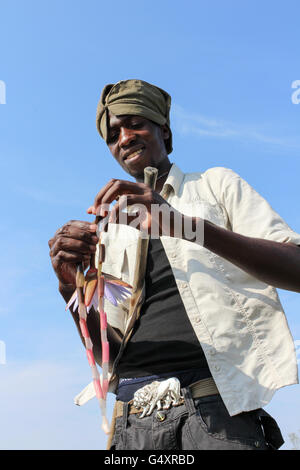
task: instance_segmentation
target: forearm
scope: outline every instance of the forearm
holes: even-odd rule
[[[72,284],[62,284],[60,281],[58,289],[60,294],[61,294],[67,304],[75,290],[76,286]]]
[[[300,248],[296,245],[271,241],[263,239],[244,236],[218,226],[206,220],[204,222],[204,241],[203,246],[214,253],[229,261],[249,274],[262,281],[277,288],[300,292]],[[199,219],[194,218],[193,224],[199,223]]]

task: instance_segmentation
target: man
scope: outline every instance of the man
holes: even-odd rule
[[[128,303],[116,307],[106,302],[113,364],[110,390],[117,394],[116,420],[112,436],[111,449],[277,449],[284,442],[275,421],[263,410],[276,390],[286,385],[297,383],[297,367],[293,343],[275,287],[300,292],[300,235],[292,231],[261,196],[233,171],[223,168],[212,168],[202,173],[185,174],[167,158],[172,150],[172,136],[169,119],[171,98],[164,90],[140,80],[126,80],[104,87],[97,110],[97,128],[115,159],[137,182],[112,179],[98,193],[87,213],[107,216],[107,206],[117,200],[110,214],[111,223],[103,237],[106,247],[106,258],[102,270],[131,284],[134,276],[137,240],[141,231],[149,233],[154,226],[158,236],[150,237],[143,293],[139,312],[133,319],[128,317]],[[57,231],[49,242],[52,264],[59,280],[59,291],[67,302],[75,289],[76,263],[83,262],[87,268],[97,245],[96,226],[88,222],[70,221]],[[142,205],[145,211],[137,230],[119,223],[122,209],[135,204]],[[96,313],[92,310],[87,319],[97,361],[101,365],[101,348],[99,342],[99,321]],[[144,169],[147,165],[159,169],[155,191],[144,184]],[[168,226],[153,208],[157,206],[170,216]],[[177,378],[181,387],[179,402],[172,395]],[[153,411],[141,418],[136,405],[143,399],[144,411]],[[161,403],[168,399],[168,409],[158,409],[162,389]],[[78,328],[78,313],[70,309]]]

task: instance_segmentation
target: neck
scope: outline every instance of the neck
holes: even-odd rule
[[[167,161],[165,160],[159,165],[156,167],[158,170],[157,181],[155,190],[156,192],[160,192],[168,176],[168,174],[172,165],[172,164],[167,158]],[[143,178],[139,177],[135,179],[138,182],[143,182]]]

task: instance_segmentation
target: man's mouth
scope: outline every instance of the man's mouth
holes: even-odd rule
[[[141,154],[145,148],[146,147],[143,147],[129,154],[125,159],[125,160],[129,160],[132,159],[137,156]]]

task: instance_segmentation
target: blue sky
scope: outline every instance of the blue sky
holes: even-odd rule
[[[300,79],[299,60],[299,2],[288,0],[284,2],[223,0],[147,1],[57,0],[1,0],[0,5],[0,80],[6,84],[6,104],[0,104],[1,224],[0,230],[2,253],[1,271],[0,338],[6,345],[6,364],[0,366],[0,449],[104,449],[106,439],[100,428],[100,414],[95,400],[80,408],[73,405],[73,398],[90,380],[90,370],[72,320],[64,310],[64,303],[57,292],[57,283],[50,264],[47,241],[61,225],[70,219],[90,220],[85,211],[98,191],[111,178],[128,178],[114,161],[96,131],[95,122],[96,105],[104,85],[128,78],[140,78],[162,87],[172,95],[173,105],[171,115],[174,149],[170,159],[186,171],[203,171],[214,166],[230,167],[248,181],[272,206],[296,232],[300,233],[299,195],[300,151],[299,123],[300,106],[292,103],[292,82]],[[286,440],[285,448],[292,448],[287,434],[300,431],[299,385],[280,390],[266,409],[278,420]],[[279,290],[294,340],[300,340],[300,294]]]

